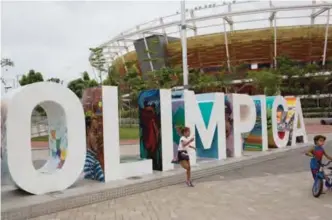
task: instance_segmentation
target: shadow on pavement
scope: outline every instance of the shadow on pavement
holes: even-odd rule
[[[201,179],[196,180],[196,182],[223,181],[229,181],[238,179],[258,177],[271,176],[271,178],[275,178],[272,176],[302,172],[306,172],[310,173],[310,158],[304,155],[304,152],[310,148],[304,148],[291,152],[284,156],[276,159],[252,165],[225,172],[223,172],[218,175],[212,176],[207,178]],[[332,156],[332,142],[328,142],[326,147],[326,151]]]

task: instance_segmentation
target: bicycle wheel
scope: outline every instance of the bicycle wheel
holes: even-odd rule
[[[312,193],[315,198],[317,198],[322,194],[323,188],[323,180],[321,179],[316,179],[314,182],[312,189]]]

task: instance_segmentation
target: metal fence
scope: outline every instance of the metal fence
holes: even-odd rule
[[[47,116],[32,116],[31,121],[31,137],[37,137],[44,136],[48,135],[48,128],[49,130]],[[139,121],[138,119],[134,118],[120,118],[119,121],[119,126],[122,127],[138,127]]]

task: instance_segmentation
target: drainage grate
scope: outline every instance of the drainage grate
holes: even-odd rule
[[[142,179],[142,177],[138,176],[135,176],[131,177],[127,178],[127,179],[132,180]]]
[[[55,196],[59,195],[64,194],[64,191],[58,191],[49,193],[47,194],[51,196]]]

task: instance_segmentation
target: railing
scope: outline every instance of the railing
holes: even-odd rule
[[[37,137],[44,136],[48,135],[48,125],[42,124],[38,124],[31,127],[31,137]]]
[[[31,121],[31,137],[35,137],[44,136],[48,134],[48,125],[47,116],[32,116]]]
[[[48,130],[49,130],[47,118],[46,116],[38,116],[36,117],[32,117],[31,136],[32,137],[37,137],[44,136],[48,135]],[[119,126],[122,127],[138,127],[139,121],[138,119],[134,118],[123,118],[119,119]]]

